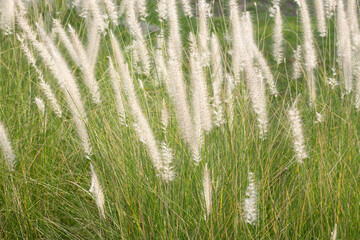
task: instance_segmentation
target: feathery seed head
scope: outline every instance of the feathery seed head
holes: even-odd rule
[[[209,171],[208,167],[206,163],[205,166],[203,176],[203,193],[205,201],[206,210],[206,214],[204,216],[206,220],[210,215],[212,210],[212,182],[210,174],[210,169]]]
[[[333,232],[331,234],[331,240],[336,240],[337,238],[337,223],[335,223]]]
[[[315,123],[320,123],[324,121],[323,119],[323,115],[321,113],[317,112],[316,113],[316,118]]]
[[[243,56],[242,59],[244,69],[247,74],[253,75],[251,68],[253,68],[253,61],[255,61],[259,67],[262,75],[266,80],[270,90],[270,93],[276,97],[278,95],[278,91],[270,68],[263,54],[259,49],[256,44],[254,39],[253,26],[250,13],[245,11],[241,18],[241,31],[243,38],[243,44],[239,45],[243,48],[241,51]],[[279,44],[280,43],[278,50],[280,51],[282,45],[280,40]],[[281,40],[281,28],[276,32],[280,32],[280,38]],[[248,46],[245,47],[244,43],[247,43]]]
[[[87,157],[92,156],[92,150],[90,142],[85,123],[86,119],[86,114],[84,106],[82,102],[78,87],[74,77],[65,60],[53,41],[39,25],[37,25],[39,33],[43,39],[44,43],[37,40],[37,34],[32,29],[24,16],[24,12],[17,13],[17,20],[21,29],[25,32],[27,37],[42,57],[44,62],[49,68],[57,80],[64,93],[67,102],[71,111],[76,128],[85,153]]]
[[[293,72],[292,77],[293,79],[297,79],[300,78],[302,71],[301,66],[302,54],[302,50],[301,45],[298,45],[295,51],[294,50],[294,55]]]
[[[197,145],[196,140],[194,134],[194,128],[192,120],[190,111],[187,100],[186,85],[183,79],[182,65],[181,61],[182,57],[182,49],[181,38],[179,32],[179,26],[178,22],[176,9],[176,5],[174,0],[168,0],[168,5],[170,29],[170,34],[168,42],[168,73],[169,71],[168,79],[172,88],[171,95],[170,95],[175,107],[175,111],[179,126],[181,132],[185,140],[190,146],[191,150],[197,149]]]
[[[113,26],[118,26],[119,12],[118,13],[117,8],[116,3],[115,3],[111,0],[103,0],[104,3],[109,17],[112,22],[115,25]]]
[[[161,165],[161,155],[156,141],[151,128],[146,117],[142,111],[138,98],[136,94],[134,85],[132,77],[130,74],[129,68],[124,59],[123,54],[121,50],[118,42],[114,35],[110,32],[115,57],[118,68],[122,75],[123,86],[128,98],[128,101],[130,105],[130,110],[135,122],[134,125],[135,129],[138,133],[140,139],[146,147],[150,155],[154,167],[159,173]]]
[[[0,146],[3,152],[6,162],[8,166],[13,171],[16,163],[15,157],[16,158],[15,154],[11,145],[11,142],[9,141],[7,133],[4,125],[0,122]]]
[[[162,177],[166,183],[174,180],[175,176],[175,173],[173,165],[172,167],[173,156],[173,152],[171,148],[167,146],[167,145],[164,141],[161,145],[161,154],[162,158],[161,165],[161,169],[160,167]]]
[[[159,18],[159,21],[162,22],[165,20],[167,20],[168,16],[167,9],[167,5],[166,0],[158,0],[157,10]]]
[[[231,0],[229,1],[230,11],[230,15],[232,39],[232,69],[235,80],[236,81],[240,81],[240,73],[242,72],[243,64],[243,57],[248,55],[244,52],[242,51],[246,48],[243,46],[243,41],[241,38],[241,30],[242,30],[238,6],[235,0]]]
[[[135,7],[134,5],[136,1],[128,1],[127,4],[127,10],[126,15],[130,30],[131,33],[134,38],[134,47],[135,47],[142,64],[142,69],[146,75],[150,72],[150,59],[148,50],[146,46],[146,43],[144,35],[139,22],[137,19],[135,11]],[[137,3],[139,8],[141,6],[140,3]]]
[[[62,111],[60,105],[59,105],[57,100],[49,85],[45,82],[43,74],[38,67],[37,67],[35,58],[32,52],[29,48],[27,44],[25,44],[24,40],[21,36],[17,35],[17,37],[21,44],[21,48],[25,54],[29,62],[38,74],[38,77],[40,81],[39,85],[44,94],[50,103],[51,107],[58,117],[62,118]]]
[[[276,15],[277,9],[280,5],[280,0],[273,0],[272,6],[269,10],[271,18],[272,17],[274,17]]]
[[[125,110],[121,93],[120,78],[116,70],[110,57],[108,57],[109,61],[109,70],[113,88],[115,94],[116,102],[117,109],[120,121],[120,125],[121,124],[125,125],[126,117]]]
[[[80,60],[78,56],[78,54],[75,49],[65,30],[62,26],[59,20],[55,19],[53,20],[54,26],[54,31],[58,33],[60,38],[73,60],[77,66],[80,66]]]
[[[5,35],[8,35],[12,33],[13,29],[14,22],[15,18],[15,11],[16,7],[15,0],[4,0],[0,2],[0,27],[4,32]]]
[[[191,5],[189,0],[181,0],[183,9],[185,16],[190,17],[192,17],[193,16],[192,9]]]
[[[105,199],[102,187],[99,180],[94,168],[92,164],[90,162],[91,174],[91,186],[89,190],[92,194],[97,206],[101,216],[102,217],[105,219],[105,208],[104,210]]]
[[[100,95],[99,86],[95,78],[94,71],[94,70],[89,60],[86,52],[83,45],[74,29],[73,29],[71,25],[69,25],[69,32],[71,36],[72,42],[79,58],[81,68],[84,76],[84,80],[91,93],[93,102],[97,104],[101,103],[101,99]]]
[[[299,163],[303,163],[303,160],[308,157],[308,156],[305,145],[305,139],[303,134],[303,130],[301,117],[300,112],[297,108],[296,105],[296,101],[288,111],[288,116],[290,121],[291,129],[293,137],[294,150],[296,154],[296,158],[298,162]]]
[[[325,9],[326,17],[329,19],[334,15],[337,3],[337,0],[325,0],[324,6],[325,4]]]
[[[59,118],[63,117],[62,116],[62,111],[60,106],[51,88],[46,82],[42,80],[39,84],[40,87],[43,92],[43,93],[50,103],[50,105],[52,109]]]
[[[42,99],[38,97],[36,97],[34,101],[42,115],[44,116],[45,114],[45,105]]]
[[[208,17],[210,9],[210,7],[207,3],[206,0],[199,0],[198,4],[199,12],[199,34],[198,38],[200,49],[199,48],[201,55],[201,60],[204,68],[205,67],[209,65],[209,60],[210,54],[208,45],[209,41]]]
[[[193,97],[193,101],[194,115],[199,115],[198,118],[200,126],[199,127],[203,130],[209,132],[212,127],[212,123],[210,107],[208,98],[208,94],[206,80],[201,63],[201,59],[200,54],[194,34],[191,32],[189,38],[191,43],[190,48],[190,58],[192,85]],[[193,117],[196,118],[196,116]]]
[[[297,0],[301,3],[299,4],[300,16],[303,29],[303,38],[304,64],[305,68],[306,76],[308,83],[310,99],[310,104],[313,104],[316,99],[316,86],[315,81],[314,70],[317,64],[317,60],[316,51],[314,45],[314,41],[312,33],[311,24],[308,8],[306,0]]]
[[[344,5],[342,0],[338,0],[337,9],[337,14],[336,18],[337,22],[337,28],[338,32],[337,37],[338,37],[337,42],[337,48],[338,60],[340,65],[342,69],[344,81],[345,89],[345,95],[351,92],[353,88],[353,76],[352,51],[351,47],[352,47],[351,41],[350,30],[348,25],[347,16],[344,9]]]
[[[277,62],[277,64],[280,64],[283,60],[283,38],[282,27],[283,27],[281,14],[279,5],[276,8],[275,19],[274,38],[273,54],[275,59]]]
[[[92,20],[89,20],[88,28],[87,41],[87,47],[86,51],[89,63],[92,69],[94,69],[96,62],[99,50],[99,46],[101,41],[101,36],[96,23],[95,24],[95,19],[90,19]]]
[[[224,123],[223,111],[222,100],[222,86],[224,81],[222,61],[221,54],[220,46],[217,38],[214,33],[213,35],[212,33],[211,42],[211,62],[212,74],[213,82],[212,86],[213,90],[213,112],[215,117],[215,121],[214,122],[216,126],[219,126]]]
[[[147,0],[136,0],[134,1],[136,4],[136,9],[139,15],[141,20],[144,21],[145,21],[146,17],[148,16],[147,9]]]
[[[234,81],[233,77],[229,74],[227,72],[226,77],[226,87],[225,94],[226,96],[225,100],[226,106],[227,120],[229,127],[229,128],[231,132],[233,127],[234,111],[234,98],[233,94],[234,86]]]
[[[97,0],[87,0],[83,2],[88,2],[89,10],[90,11],[93,18],[94,23],[96,23],[97,27],[99,32],[103,32],[107,27],[107,25],[105,21],[105,17],[102,13],[101,8]]]
[[[358,20],[358,16],[357,1],[355,0],[348,0],[347,8],[347,12],[349,25],[351,31],[351,35],[353,47],[357,52],[360,45],[360,32]]]
[[[255,225],[258,217],[258,198],[257,187],[255,181],[254,173],[250,172],[249,172],[248,176],[249,182],[249,184],[246,190],[246,196],[244,200],[244,217],[246,222],[252,225]]]
[[[316,12],[317,24],[318,32],[320,33],[320,37],[325,37],[326,35],[326,24],[324,11],[323,0],[316,0],[314,1]]]
[[[163,99],[162,103],[161,120],[163,131],[164,129],[165,133],[168,126],[169,121],[169,117],[166,105],[165,99]]]
[[[155,83],[163,83],[170,97],[174,96],[173,95],[172,92],[172,88],[168,78],[168,68],[167,68],[165,56],[163,51],[164,47],[164,39],[163,32],[162,30],[158,37],[157,44],[157,48],[155,51],[155,62],[157,77],[160,80]]]
[[[316,66],[317,62],[316,55],[316,51],[314,46],[314,42],[311,27],[311,23],[309,14],[308,7],[305,0],[299,0],[300,2],[300,12],[303,29],[303,35],[304,39],[303,44],[304,50],[305,66],[307,70],[312,71]]]

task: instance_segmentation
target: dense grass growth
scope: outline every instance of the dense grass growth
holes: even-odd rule
[[[265,139],[260,134],[257,113],[253,106],[245,71],[241,72],[241,78],[233,84],[233,110],[228,98],[227,75],[233,75],[230,13],[228,1],[215,1],[214,11],[207,23],[210,34],[215,33],[220,43],[224,82],[221,86],[221,104],[224,110],[224,123],[203,134],[199,165],[195,163],[192,149],[183,134],[174,101],[154,65],[159,33],[164,30],[164,56],[167,62],[171,30],[168,20],[160,22],[156,13],[157,1],[147,1],[148,18],[141,22],[139,11],[135,14],[141,24],[151,63],[150,73],[138,71],[143,65],[137,63],[131,45],[137,36],[128,29],[126,13],[120,15],[118,27],[111,22],[102,33],[98,56],[94,68],[95,78],[99,85],[101,104],[94,103],[88,87],[85,83],[82,66],[77,66],[58,35],[52,33],[54,17],[66,28],[70,24],[86,47],[90,26],[80,9],[73,8],[68,1],[56,0],[51,3],[47,1],[27,5],[26,18],[35,32],[37,22],[52,39],[66,61],[79,87],[88,120],[82,118],[90,139],[93,155],[84,154],[74,117],[74,111],[70,108],[65,95],[49,66],[43,60],[14,17],[12,34],[0,33],[0,122],[4,125],[16,157],[16,166],[12,171],[6,163],[6,154],[0,153],[0,238],[5,239],[318,239],[330,239],[335,227],[339,239],[356,239],[360,234],[360,154],[360,117],[354,106],[357,88],[351,94],[345,94],[342,68],[337,60],[336,44],[338,32],[335,16],[326,20],[328,36],[321,38],[317,32],[314,11],[310,12],[316,52],[318,58],[315,76],[317,98],[311,105],[306,70],[302,59],[301,78],[291,79],[294,60],[293,52],[299,44],[303,45],[303,29],[298,16],[283,15],[284,61],[278,65],[272,55],[274,20],[264,6],[247,5],[252,18],[255,42],[270,67],[279,93],[274,97],[266,87],[268,130]],[[135,87],[135,94],[161,151],[161,142],[172,149],[174,180],[168,182],[163,180],[146,145],[141,142],[134,123],[140,122],[134,110],[133,95],[129,94],[123,80],[121,88],[126,117],[124,124],[120,123],[109,67],[109,57],[114,61],[120,78],[125,78],[114,55],[114,43],[111,39],[111,33],[118,40]],[[194,17],[185,16],[179,2],[178,9],[182,47],[181,67],[187,88],[185,96],[194,119],[193,98],[190,32],[194,32],[200,43],[198,5],[192,4]],[[53,91],[63,111],[61,119],[55,114],[40,87],[39,75],[27,59],[15,34],[22,35],[36,57],[36,64]],[[307,157],[301,164],[297,161],[288,109],[295,103],[300,113]],[[254,173],[257,219],[251,224],[246,221],[246,206],[244,202],[248,197],[249,173]],[[89,163],[93,165],[105,197],[105,219],[101,216],[90,188],[92,179]],[[212,209],[207,216],[203,179],[205,166],[209,169]],[[210,99],[212,95],[213,73],[210,66],[202,66]],[[163,100],[169,116],[169,124],[164,132],[162,121]],[[45,113],[40,112],[35,103],[35,97],[41,97],[45,103]],[[329,78],[334,78],[340,84],[334,87],[329,84]],[[41,42],[46,42],[46,38],[40,35],[36,38]],[[251,52],[249,43],[245,42],[246,50]],[[123,5],[114,0],[121,10]],[[359,79],[354,78],[354,87]]]

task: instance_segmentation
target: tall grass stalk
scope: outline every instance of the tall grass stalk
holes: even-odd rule
[[[325,18],[324,7],[323,0],[315,0],[314,3],[316,11],[317,27],[320,37],[325,37],[326,35],[326,23]]]
[[[311,23],[307,3],[305,0],[298,0],[297,2],[299,6],[301,22],[303,31],[303,38],[304,62],[306,73],[306,79],[308,84],[310,99],[310,104],[314,104],[316,100],[316,87],[314,70],[315,70],[317,63],[317,59],[313,36],[311,28]]]
[[[281,14],[280,10],[280,6],[275,6],[276,10],[275,16],[274,33],[274,39],[273,54],[277,64],[280,64],[283,60],[283,36],[282,29],[283,27]]]
[[[212,77],[213,81],[212,85],[213,95],[213,107],[214,119],[214,123],[216,126],[220,126],[224,121],[224,115],[222,99],[222,92],[224,80],[224,72],[222,60],[222,54],[217,36],[214,34],[212,34],[211,39],[211,61]]]
[[[190,56],[192,92],[193,92],[193,108],[194,114],[199,116],[194,118],[199,120],[199,122],[194,124],[197,126],[195,127],[208,132],[212,129],[212,115],[210,109],[209,101],[208,92],[205,75],[203,71],[202,64],[201,52],[197,46],[197,42],[192,32],[189,37],[191,46],[190,47]]]
[[[126,115],[123,100],[123,98],[121,94],[120,77],[117,72],[110,57],[109,58],[109,70],[113,88],[114,90],[116,100],[116,104],[120,122],[122,125],[126,124]]]
[[[11,33],[0,27],[0,119],[0,157],[4,164],[0,164],[0,239],[240,239],[356,239],[360,234],[357,224],[360,214],[358,206],[359,124],[357,111],[360,105],[360,80],[357,7],[354,0],[338,2],[343,13],[335,12],[337,1],[324,1],[327,17],[325,38],[320,37],[315,2],[299,1],[299,18],[295,14],[295,3],[274,1],[274,6],[281,6],[280,23],[274,30],[274,21],[262,2],[214,1],[181,1],[171,0],[149,1],[116,1],[112,0],[36,1],[15,0],[15,22],[11,19]],[[344,95],[345,73],[341,55],[350,51],[353,88],[349,95]],[[97,82],[102,104],[95,104],[83,70],[91,71],[87,77]],[[149,71],[146,75],[139,47],[146,49],[149,61]],[[6,18],[2,7],[9,2],[0,0],[0,19]],[[281,51],[273,44],[282,38]],[[314,106],[306,105],[309,95]],[[182,2],[188,4],[187,9],[182,9]],[[131,17],[137,25],[129,25]],[[316,89],[310,84],[311,76]]]
[[[145,74],[149,74],[150,70],[150,59],[147,47],[146,46],[146,42],[140,24],[137,19],[135,9],[135,1],[128,1],[127,4],[126,12],[127,20],[129,24],[130,31],[134,38],[134,48],[140,58],[142,66],[142,70],[143,70]],[[139,6],[140,16],[145,17],[140,13],[144,10],[142,10],[143,5]]]
[[[62,117],[62,111],[57,99],[56,98],[49,84],[46,83],[42,72],[38,67],[36,63],[35,57],[22,37],[18,35],[18,39],[21,43],[21,47],[26,56],[28,61],[32,66],[35,70],[37,74],[40,81],[39,86],[50,103],[52,108],[56,115],[60,118]]]
[[[244,57],[244,61],[254,61],[258,65],[263,77],[265,78],[269,88],[272,95],[277,96],[278,92],[274,79],[273,75],[269,66],[263,54],[259,49],[254,40],[254,30],[250,14],[249,12],[245,12],[241,19],[242,33],[243,39],[241,40],[251,46],[246,48],[247,52],[247,56]]]
[[[82,70],[84,77],[85,84],[87,85],[92,96],[93,101],[97,104],[101,103],[101,99],[100,94],[99,87],[98,83],[95,78],[94,69],[91,65],[91,61],[88,60],[88,57],[86,51],[77,34],[73,28],[69,25],[69,31],[72,41],[74,47],[80,62],[80,66]]]
[[[123,74],[121,75],[122,81],[122,85],[126,93],[128,98],[128,102],[130,106],[132,116],[133,116],[135,123],[138,128],[138,132],[140,140],[144,143],[147,148],[151,158],[154,168],[159,172],[161,168],[161,157],[159,149],[151,128],[146,117],[143,113],[137,96],[135,90],[133,80],[130,73],[128,66],[125,62],[123,55],[118,42],[114,35],[111,32],[111,40],[117,65],[119,70]]]
[[[337,52],[339,60],[338,60],[340,65],[342,69],[342,76],[344,80],[345,94],[349,94],[353,88],[353,75],[352,66],[353,68],[352,59],[352,50],[350,30],[348,25],[347,17],[344,8],[343,0],[339,0],[337,6],[337,29],[338,33],[337,38],[338,36],[337,43]]]
[[[49,68],[54,76],[58,81],[59,85],[62,89],[69,107],[72,113],[73,119],[84,151],[87,157],[92,156],[92,149],[85,123],[87,117],[77,84],[71,72],[61,54],[52,41],[46,34],[46,33],[42,31],[42,36],[46,42],[46,44],[37,40],[36,33],[31,28],[24,15],[23,7],[20,4],[19,8],[20,12],[17,13],[17,22],[26,35],[26,36],[39,53],[43,59],[43,61]]]
[[[294,103],[288,111],[289,119],[291,127],[291,129],[293,137],[294,150],[296,154],[296,159],[299,163],[303,163],[303,160],[307,158],[308,156],[305,145],[305,140],[303,132],[303,126],[300,113],[296,105],[296,103]]]

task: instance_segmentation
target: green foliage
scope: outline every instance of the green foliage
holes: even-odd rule
[[[157,176],[144,145],[140,142],[132,126],[132,118],[127,119],[129,127],[120,125],[109,75],[107,56],[113,55],[109,35],[103,36],[96,71],[103,102],[97,107],[90,100],[89,93],[83,84],[79,70],[72,66],[78,80],[89,118],[87,126],[94,150],[91,160],[96,169],[104,190],[106,219],[101,219],[94,200],[89,192],[91,178],[88,158],[84,158],[70,114],[61,91],[47,68],[39,60],[39,65],[44,72],[47,81],[55,91],[65,112],[63,119],[58,119],[47,104],[46,111],[47,125],[34,104],[34,98],[42,95],[36,73],[27,62],[14,35],[1,35],[0,62],[0,119],[6,126],[16,154],[18,163],[15,171],[10,172],[4,163],[0,165],[0,238],[5,239],[226,239],[329,239],[336,222],[338,226],[338,234],[341,239],[356,239],[360,234],[360,200],[359,114],[353,107],[353,96],[342,96],[339,87],[334,90],[327,84],[327,78],[333,74],[331,67],[335,67],[335,72],[339,72],[334,57],[334,31],[331,26],[327,39],[317,39],[320,60],[317,75],[318,98],[314,108],[309,107],[306,81],[302,78],[298,80],[291,80],[292,52],[301,41],[297,16],[284,18],[284,34],[286,41],[286,62],[277,66],[271,55],[273,20],[265,13],[252,11],[257,41],[271,65],[280,93],[278,97],[268,97],[270,129],[267,139],[260,141],[256,120],[249,101],[245,84],[241,82],[235,90],[235,117],[232,131],[226,124],[213,130],[205,136],[201,162],[198,167],[193,163],[188,147],[182,139],[177,125],[173,108],[163,86],[154,85],[156,74],[146,76],[133,73],[136,87],[143,111],[147,116],[157,138],[167,140],[175,153],[174,161],[176,173],[175,181],[167,183]],[[300,166],[295,160],[287,116],[287,109],[297,96],[302,117],[306,144],[310,157]],[[42,13],[45,25],[51,26],[51,17],[56,16],[65,25],[71,23],[80,33],[80,38],[86,42],[85,22],[75,11],[66,9],[65,2],[56,0],[52,10],[40,5],[29,15],[34,23]],[[259,198],[259,220],[255,226],[249,225],[243,220],[243,201],[250,171],[254,172],[258,182]],[[204,202],[202,192],[202,173],[206,162],[209,166],[213,183],[213,213],[204,221]],[[227,54],[231,47],[225,36],[229,23],[226,15],[212,17],[210,24],[222,43],[223,52]],[[187,57],[188,35],[190,30],[196,31],[196,19],[189,19],[183,16],[181,20],[182,36],[185,43],[184,53]],[[171,120],[168,132],[164,134],[161,129],[160,119],[162,98],[165,98],[171,114]],[[126,26],[121,25],[113,30],[123,48],[129,45],[131,39]],[[147,39],[148,45],[154,47],[156,43],[154,31]],[[155,14],[149,16],[150,23],[160,27]],[[324,122],[316,123],[316,112],[320,112],[324,118]],[[143,91],[135,79],[141,79],[145,85]],[[184,59],[184,70],[188,71],[189,65]],[[229,55],[224,65],[229,69]],[[131,67],[132,59],[126,54]]]

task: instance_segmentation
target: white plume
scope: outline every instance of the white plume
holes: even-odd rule
[[[190,17],[192,17],[193,16],[191,4],[190,6],[190,0],[181,0],[183,9],[185,16]]]
[[[105,219],[105,208],[104,210],[105,199],[102,187],[99,180],[94,168],[92,164],[90,162],[91,174],[91,186],[89,190],[92,194],[97,206],[100,213],[101,217]]]
[[[8,166],[13,171],[16,163],[15,157],[16,158],[10,141],[9,141],[7,133],[5,129],[5,127],[0,121],[0,145],[4,155],[6,162]]]
[[[299,111],[296,106],[295,102],[289,110],[288,112],[293,138],[294,150],[296,154],[296,158],[299,163],[303,163],[303,160],[308,157],[308,156],[305,145],[305,139],[303,134],[303,130],[301,116]]]
[[[302,71],[301,66],[302,54],[302,50],[301,45],[298,45],[295,51],[294,52],[294,57],[293,70],[292,77],[293,79],[297,79],[300,78]]]
[[[212,74],[213,82],[212,86],[213,90],[213,104],[215,120],[214,122],[216,126],[219,126],[224,123],[223,109],[222,102],[222,87],[224,80],[224,72],[222,62],[221,51],[219,42],[215,34],[213,34],[211,38],[211,60]]]
[[[274,57],[277,62],[277,64],[280,64],[283,60],[283,36],[282,29],[283,27],[281,14],[280,10],[280,6],[276,6],[275,20],[274,31],[274,40],[273,53]]]
[[[171,148],[164,142],[162,142],[161,147],[161,154],[162,158],[161,165],[161,175],[165,182],[169,182],[174,180],[175,176],[175,173],[172,161],[173,161],[173,152]]]
[[[337,17],[336,15],[337,23],[337,48],[338,60],[340,65],[342,69],[342,75],[344,79],[345,91],[346,94],[350,93],[353,88],[353,77],[352,66],[353,68],[352,59],[352,55],[350,30],[348,25],[347,16],[344,9],[344,5],[342,0],[338,0],[337,9]]]
[[[210,109],[208,97],[208,93],[205,75],[201,63],[201,59],[200,54],[195,37],[192,32],[190,35],[190,55],[191,75],[191,79],[193,96],[193,100],[194,114],[199,114],[200,126],[201,129],[207,132],[211,131],[212,125],[211,113]]]
[[[212,209],[212,182],[210,174],[210,169],[209,171],[208,167],[206,163],[205,166],[203,174],[203,191],[205,202],[206,210],[205,219],[206,219],[210,216]]]
[[[320,33],[320,37],[325,37],[326,35],[326,24],[324,10],[324,5],[323,0],[316,0],[314,1],[316,12],[317,24],[318,32]]]
[[[255,225],[258,218],[258,198],[257,187],[255,181],[254,173],[250,172],[249,172],[248,176],[249,182],[249,184],[246,191],[246,197],[244,200],[244,217],[246,222],[250,224]]]
[[[126,117],[123,101],[123,99],[121,93],[120,78],[117,72],[114,67],[113,63],[110,57],[109,58],[109,67],[110,75],[112,83],[113,88],[115,93],[116,103],[118,113],[120,121],[121,124],[125,125]]]

